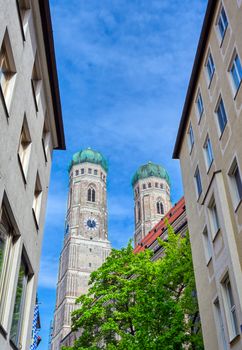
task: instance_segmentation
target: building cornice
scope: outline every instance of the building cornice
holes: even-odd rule
[[[184,105],[180,122],[177,136],[173,153],[173,159],[179,159],[181,145],[188,120],[191,107],[191,103],[192,103],[196,87],[197,81],[199,76],[201,64],[202,64],[205,53],[208,38],[211,27],[212,22],[213,24],[213,19],[216,7],[218,0],[208,0],[208,3],[204,20],[200,36],[193,67],[192,72],[189,83]]]
[[[62,113],[60,97],[58,78],[56,64],[52,26],[51,17],[50,11],[49,0],[38,0],[39,4],[42,26],[44,42],[45,47],[48,70],[52,97],[54,113],[56,128],[57,133],[58,145],[55,149],[59,149],[66,150],[64,131]]]

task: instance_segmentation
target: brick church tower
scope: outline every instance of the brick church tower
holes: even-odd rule
[[[170,191],[170,182],[168,173],[162,166],[149,162],[148,163],[139,167],[132,179],[132,185],[134,193],[134,199],[135,205],[134,209],[135,223],[134,243],[135,247],[148,233],[152,229],[156,223],[158,223],[171,208]]]
[[[75,308],[75,301],[78,296],[87,292],[90,273],[98,268],[103,263],[110,252],[111,246],[108,240],[107,225],[107,208],[106,191],[107,171],[108,169],[106,159],[99,153],[89,148],[74,154],[69,169],[69,192],[66,222],[64,245],[60,258],[55,311],[52,343],[51,350],[59,350],[61,347],[60,342],[71,330],[71,313]]]

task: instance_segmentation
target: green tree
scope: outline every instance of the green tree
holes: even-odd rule
[[[160,240],[163,250],[163,257],[155,262],[151,261],[152,252],[148,250],[135,255],[130,242],[127,247],[120,250],[113,249],[106,261],[99,269],[91,274],[89,292],[76,300],[81,307],[72,314],[73,326],[73,331],[80,330],[80,336],[72,348],[63,348],[67,350],[83,350],[87,349],[94,350],[102,349],[113,350],[137,350],[146,349],[181,350],[186,345],[186,349],[201,350],[203,346],[197,301],[195,295],[195,284],[190,246],[188,234],[183,238],[174,233],[172,227],[168,226],[168,238],[165,242]]]

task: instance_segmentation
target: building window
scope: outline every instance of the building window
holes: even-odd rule
[[[222,98],[220,98],[216,111],[217,116],[218,120],[218,122],[221,134],[222,134],[224,130],[227,123],[227,116],[225,110],[224,104]]]
[[[22,36],[23,34],[23,38],[25,41],[25,35],[26,33],[29,16],[30,10],[30,4],[28,0],[17,0],[17,7],[20,21]]]
[[[189,144],[189,148],[191,153],[194,143],[194,137],[192,125],[190,124],[188,132]]]
[[[235,92],[237,92],[241,83],[242,77],[242,69],[240,60],[238,54],[236,54],[234,58],[230,69],[230,73],[231,75],[234,88]]]
[[[42,135],[42,145],[45,159],[46,163],[48,159],[48,154],[50,143],[50,131],[47,125],[47,124],[46,120],[44,123]]]
[[[143,189],[146,189],[146,184],[143,184]]]
[[[206,263],[209,264],[207,263],[211,260],[212,256],[212,246],[210,238],[208,234],[207,228],[205,228],[203,232],[203,238],[205,253]]]
[[[3,97],[3,100],[5,104],[4,106],[8,117],[8,113],[11,101],[14,85],[16,73],[16,69],[14,61],[8,33],[8,31],[6,30],[1,47],[0,52],[0,81],[1,93]]]
[[[93,266],[91,265],[93,264],[89,263],[89,267]]]
[[[197,192],[198,199],[199,198],[202,192],[202,186],[200,174],[199,169],[197,166],[194,176],[196,184]]]
[[[79,170],[75,170],[75,175],[78,176],[79,174]]]
[[[221,38],[222,40],[224,37],[225,33],[228,26],[228,22],[227,17],[225,12],[224,7],[221,7],[220,13],[218,19],[217,24]]]
[[[24,118],[20,136],[20,138],[18,150],[18,158],[21,168],[25,183],[26,183],[27,174],[29,163],[30,158],[31,146],[32,143],[29,130],[27,120],[25,115]]]
[[[94,173],[94,175],[98,175],[98,172],[95,168]]]
[[[199,121],[203,113],[204,108],[203,103],[202,97],[200,92],[199,90],[196,101],[197,111],[199,119]]]
[[[81,174],[84,174],[84,168],[81,169]]]
[[[213,77],[215,71],[215,67],[213,59],[211,53],[209,53],[207,59],[206,64],[205,64],[207,72],[209,83],[210,83]]]
[[[229,172],[229,176],[231,177],[233,189],[233,193],[234,201],[236,206],[239,204],[242,199],[242,181],[236,158],[234,160],[231,167]]]
[[[34,100],[36,111],[38,111],[38,106],[40,98],[41,88],[42,83],[40,71],[40,68],[37,53],[36,55],[33,68],[32,73],[31,81],[32,89]]]
[[[20,348],[21,344],[20,344],[23,321],[24,321],[25,303],[26,303],[27,287],[28,283],[30,274],[27,265],[22,256],[20,267],[17,285],[15,300],[14,304],[14,308],[10,333],[10,339],[13,344],[18,348]]]
[[[163,189],[164,188],[163,184],[160,184],[160,188]]]
[[[90,202],[95,202],[95,189],[93,187],[89,187],[91,188],[88,188],[88,196],[87,200]]]
[[[216,301],[214,303],[216,315],[217,322],[217,326],[219,335],[219,344],[222,350],[228,350],[227,345],[226,339],[225,332],[224,324],[221,311],[220,304],[218,299],[216,299]]]
[[[8,288],[9,278],[11,266],[11,262],[10,257],[13,249],[14,241],[14,231],[10,221],[6,209],[3,203],[0,209],[0,322],[2,325],[5,311],[6,300],[8,293]]]
[[[214,238],[219,230],[220,230],[220,224],[217,209],[217,207],[214,199],[213,198],[209,207],[210,211],[211,225],[212,232],[212,237],[214,240]]]
[[[158,201],[157,204],[157,212],[158,214],[162,214],[163,216],[164,212],[164,207],[162,202],[160,201]]]
[[[225,281],[223,283],[223,287],[225,303],[226,318],[227,318],[228,327],[230,339],[231,341],[237,334],[238,336],[238,326],[236,312],[236,306],[234,300],[232,289],[229,277],[227,277]]]
[[[90,168],[88,168],[88,174],[92,174],[92,169]]]
[[[157,189],[158,187],[158,183],[156,181],[155,186]]]
[[[141,219],[141,210],[140,203],[139,200],[137,204],[138,208],[138,223]]]
[[[151,183],[148,183],[148,188],[151,188],[152,187]]]
[[[213,154],[211,142],[209,137],[207,137],[203,148],[204,148],[205,155],[207,167],[207,169],[209,169],[213,161]]]
[[[34,216],[35,222],[38,228],[39,221],[40,217],[41,207],[42,189],[40,181],[39,175],[37,172],[36,179],[34,193],[33,205],[32,209]]]

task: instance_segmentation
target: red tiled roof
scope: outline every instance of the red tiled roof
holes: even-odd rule
[[[168,220],[168,223],[172,225],[179,217],[185,210],[185,201],[183,196],[170,210],[152,229],[134,249],[134,253],[139,253],[137,252],[143,251],[155,241],[158,237],[162,235],[163,232],[166,228],[166,220]]]

